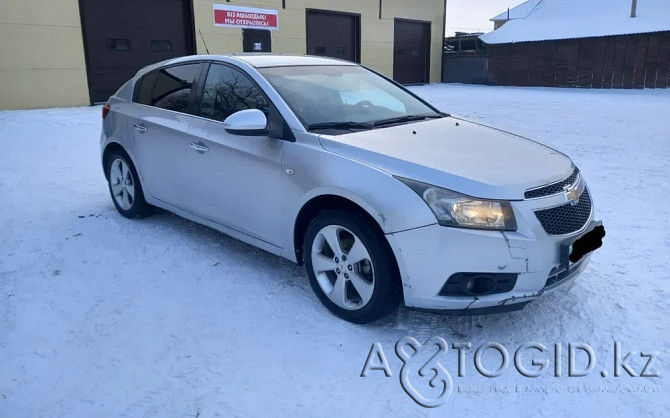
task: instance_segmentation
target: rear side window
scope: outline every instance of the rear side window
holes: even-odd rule
[[[162,69],[158,71],[152,91],[151,99],[149,104],[159,108],[180,112],[187,113],[189,101],[193,84],[200,71],[200,64],[187,64],[189,65],[176,66]],[[144,81],[140,90],[140,100],[142,97],[142,88],[144,88]],[[150,82],[150,80],[145,81]]]
[[[201,116],[218,121],[223,121],[229,116],[237,111],[249,109],[259,109],[267,115],[269,107],[269,100],[259,87],[244,73],[234,68],[223,65],[212,64],[209,69],[203,94],[201,109]]]
[[[158,74],[159,73],[155,71],[146,75],[140,80],[140,84],[138,89],[136,89],[136,97],[135,101],[139,103],[147,105],[151,105],[152,93]]]

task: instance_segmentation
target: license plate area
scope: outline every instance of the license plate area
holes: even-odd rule
[[[562,244],[560,250],[561,270],[569,270],[572,266],[580,261],[583,257],[602,246],[602,238],[606,235],[605,230],[603,225],[597,225],[595,228],[576,239],[573,239]]]

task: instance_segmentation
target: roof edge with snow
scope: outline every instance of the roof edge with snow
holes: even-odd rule
[[[522,19],[528,16],[528,15],[537,4],[531,4],[532,0],[528,0],[488,20],[495,22],[498,21],[505,21],[515,19]],[[537,0],[534,1],[537,3]]]
[[[670,31],[670,0],[645,0],[638,3],[636,18],[630,16],[631,0],[590,0],[586,3],[582,0],[541,0],[527,17],[510,20],[498,29],[481,36],[482,41],[488,44],[498,44],[569,39],[661,32]]]

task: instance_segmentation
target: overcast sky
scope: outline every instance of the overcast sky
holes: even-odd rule
[[[446,32],[446,36],[452,36],[456,31],[469,32],[487,32],[493,30],[493,23],[489,19],[507,10],[508,7],[513,8],[525,0],[447,0]]]

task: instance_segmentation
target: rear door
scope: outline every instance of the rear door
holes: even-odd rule
[[[133,146],[145,192],[155,198],[180,208],[184,206],[183,195],[189,186],[184,173],[191,169],[183,158],[189,149],[188,129],[193,117],[195,102],[195,84],[205,64],[197,63],[190,63],[159,69],[144,76],[136,93],[135,119],[133,123]]]
[[[200,148],[191,149],[185,159],[189,169],[189,197],[194,213],[201,216],[276,246],[280,246],[281,240],[282,152],[285,141],[267,136],[243,136],[231,134],[225,131],[222,122],[230,115],[238,111],[248,109],[260,109],[268,115],[274,111],[273,106],[257,84],[238,68],[222,64],[211,64],[206,79],[199,113],[202,118],[194,118],[189,128],[189,134]]]

